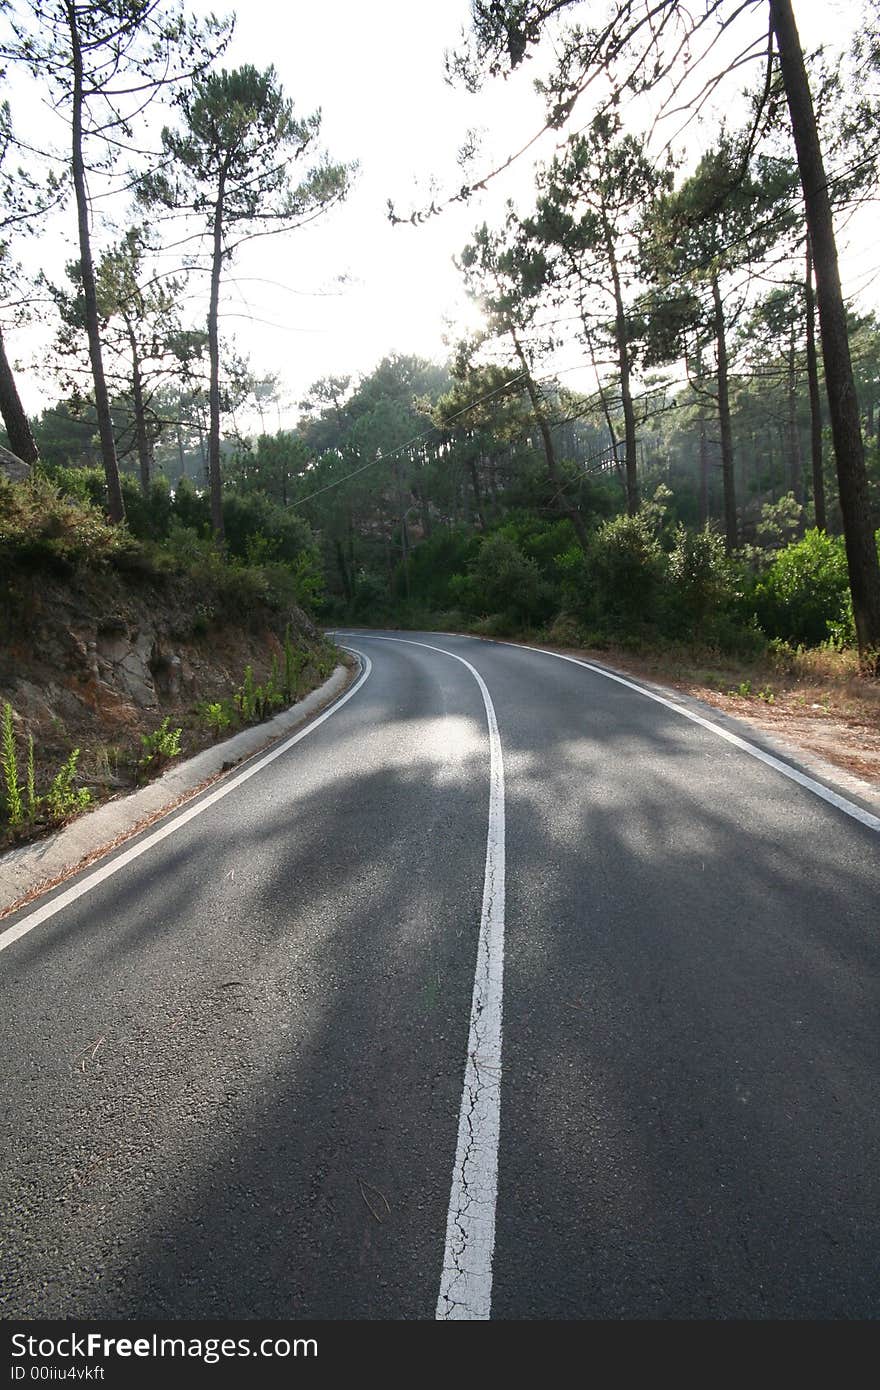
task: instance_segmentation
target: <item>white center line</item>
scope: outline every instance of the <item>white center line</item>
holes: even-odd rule
[[[505,892],[505,808],[503,759],[497,720],[490,694],[479,672],[461,656],[427,643],[370,635],[367,640],[390,641],[427,648],[460,662],[470,671],[480,690],[486,711],[490,749],[490,790],[483,898],[462,1100],[447,1220],[445,1247],[436,1318],[442,1320],[488,1320],[491,1306],[500,1128]]]

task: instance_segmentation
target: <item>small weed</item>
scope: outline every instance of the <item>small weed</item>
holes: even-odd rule
[[[307,662],[307,655],[304,651],[295,650],[291,640],[289,624],[285,630],[284,653],[284,675],[282,689],[284,700],[287,704],[292,704],[297,700],[298,696],[300,678]]]
[[[74,786],[80,752],[79,748],[74,748],[61,766],[44,795],[39,795],[36,787],[35,748],[33,734],[28,734],[24,788],[20,787],[18,779],[18,752],[15,743],[12,706],[6,701],[3,711],[0,738],[0,764],[5,784],[5,808],[7,826],[14,831],[38,824],[59,825],[91,804],[91,795],[87,788]]]
[[[28,749],[26,769],[26,790],[28,819],[33,820],[36,815],[39,803],[36,793],[35,786],[34,743],[33,734],[28,735]]]
[[[266,703],[270,711],[284,705],[284,695],[281,683],[279,664],[277,653],[273,653],[271,669],[265,688]]]
[[[199,707],[199,713],[216,740],[229,728],[232,721],[232,714],[227,701],[218,701],[214,702],[206,702]]]
[[[90,791],[86,787],[75,788],[73,784],[80,752],[79,748],[74,748],[52,781],[49,791],[43,799],[50,820],[56,824],[65,821],[72,815],[87,808],[91,801]]]
[[[102,785],[107,786],[119,779],[119,770],[120,748],[108,745],[98,744],[92,754],[93,775],[95,781]]]
[[[143,757],[139,760],[138,767],[142,775],[151,776],[168,761],[180,755],[181,749],[180,744],[182,729],[173,730],[169,728],[170,718],[166,716],[159,728],[149,734],[141,734],[141,741],[144,751]]]
[[[254,683],[253,670],[251,665],[246,665],[243,683],[235,697],[235,704],[244,723],[253,723],[256,711],[256,691]]]
[[[775,703],[775,694],[771,686],[768,685],[757,692],[757,698],[762,701],[771,705]]]
[[[11,704],[7,701],[4,706],[2,725],[2,747],[0,747],[0,764],[2,768],[6,790],[5,794],[7,815],[10,825],[19,826],[24,819],[24,811],[18,779],[18,768],[13,723],[13,713]]]
[[[752,685],[750,680],[744,680],[736,687],[731,687],[727,693],[732,696],[738,696],[744,698],[749,698],[752,693]]]

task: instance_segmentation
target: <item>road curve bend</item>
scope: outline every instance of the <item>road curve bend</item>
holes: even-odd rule
[[[854,1318],[880,1314],[878,825],[871,811],[744,740],[628,681],[536,650],[443,634],[337,633],[337,640],[362,654],[364,682],[300,735],[3,925],[0,1095],[8,1146],[0,1174],[0,1311],[8,1318]]]

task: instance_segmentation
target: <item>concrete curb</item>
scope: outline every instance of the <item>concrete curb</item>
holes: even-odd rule
[[[322,686],[269,721],[245,730],[166,770],[162,776],[139,790],[107,802],[52,835],[9,851],[0,858],[0,913],[6,912],[26,897],[51,886],[169,812],[230,769],[292,732],[343,692],[355,673],[340,664]]]

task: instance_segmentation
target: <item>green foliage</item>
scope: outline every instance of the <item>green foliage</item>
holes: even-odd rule
[[[91,795],[87,787],[76,788],[73,784],[76,773],[80,750],[74,748],[53,779],[44,799],[44,803],[49,817],[53,823],[61,823],[73,815],[86,809],[91,802]]]
[[[299,653],[295,656],[290,634],[290,625],[288,624],[285,630],[284,647],[284,666],[283,691],[286,701],[290,704],[296,700],[298,676],[298,670],[295,663]]]
[[[100,568],[131,545],[130,539],[120,528],[109,526],[98,509],[85,501],[67,497],[38,470],[27,482],[12,483],[0,472],[0,570],[11,571],[14,567],[37,568],[63,574],[79,568]]]
[[[313,547],[313,539],[309,526],[299,513],[278,504],[261,492],[238,493],[227,491],[223,499],[223,510],[226,544],[230,554],[252,564],[263,564],[277,559],[292,563]]]
[[[464,572],[479,547],[479,538],[464,527],[439,530],[416,546],[410,558],[410,593],[412,598],[436,609],[441,609],[450,602],[449,584],[454,575]]]
[[[297,188],[291,185],[288,166],[298,157],[312,149],[320,131],[320,112],[297,119],[272,67],[261,73],[249,64],[236,69],[215,71],[196,81],[178,100],[185,121],[183,131],[162,130],[163,146],[174,162],[169,172],[167,159],[161,172],[144,181],[142,194],[147,201],[157,201],[174,208],[191,207],[203,214],[213,207],[222,188],[226,224],[246,223],[263,215],[292,221],[345,195],[350,170],[323,159],[314,165]]]
[[[38,807],[38,800],[36,795],[35,778],[34,743],[33,734],[28,734],[28,747],[26,769],[26,780],[27,812],[29,819],[34,820]]]
[[[761,508],[761,516],[756,528],[757,537],[762,546],[769,548],[778,548],[795,540],[804,522],[804,512],[792,493],[788,492],[774,502],[764,503]]]
[[[677,619],[683,635],[730,607],[737,595],[736,572],[726,553],[722,536],[710,527],[695,532],[679,525],[676,530],[673,548],[668,557],[669,604],[674,626]]]
[[[543,584],[537,563],[525,555],[515,541],[500,531],[485,537],[471,565],[469,606],[476,611],[482,610],[501,617],[514,625],[533,623],[547,614],[549,596],[547,586]],[[463,585],[459,587],[459,597],[468,597],[468,592]]]
[[[198,491],[188,477],[182,477],[175,486],[173,504],[173,519],[179,526],[187,528],[196,535],[210,533],[210,510],[207,495]]]
[[[275,710],[281,708],[285,703],[285,698],[277,652],[273,654],[271,668],[264,687],[265,699],[265,709],[267,714],[271,714]]]
[[[851,643],[854,636],[847,564],[843,539],[812,528],[798,541],[779,552],[754,587],[751,599],[760,624],[768,636],[779,637],[792,644],[817,645],[830,639]]]
[[[574,528],[569,518],[551,520],[523,509],[514,509],[499,528],[499,532],[513,541],[527,558],[535,562],[543,579],[551,583],[559,578],[559,558],[577,545]]]
[[[243,721],[248,724],[254,721],[257,708],[257,699],[252,666],[249,664],[245,667],[244,680],[235,697],[235,703]]]
[[[323,571],[318,553],[313,549],[303,551],[289,568],[292,580],[295,602],[309,613],[323,607],[325,593],[325,584]]]
[[[25,819],[18,778],[17,756],[14,733],[12,708],[10,702],[4,704],[2,727],[2,748],[0,748],[0,764],[4,775],[5,791],[6,815],[11,826],[18,826]]]
[[[362,567],[358,570],[354,582],[351,606],[352,617],[356,620],[382,621],[389,616],[391,609],[391,600],[386,582],[376,574]]]
[[[120,478],[125,506],[127,526],[131,534],[142,540],[161,541],[167,537],[176,509],[172,500],[170,488],[165,478],[155,478],[151,481],[148,493],[144,494],[138,482],[129,474],[122,474]]]
[[[39,819],[51,825],[61,824],[71,816],[87,808],[91,802],[91,794],[87,788],[74,786],[80,750],[74,747],[51,781],[48,791],[43,795],[37,794],[35,768],[35,748],[33,734],[28,734],[25,779],[25,800],[19,783],[18,760],[14,731],[13,711],[9,702],[5,701],[0,734],[0,767],[5,785],[5,820],[12,830],[35,825]]]
[[[593,538],[588,558],[588,572],[593,594],[585,595],[588,610],[592,616],[617,618],[632,626],[651,621],[655,614],[657,598],[666,567],[665,558],[656,533],[656,526],[650,514],[643,508],[635,516],[621,515],[603,523]]]
[[[200,713],[206,725],[216,740],[230,727],[232,720],[232,713],[226,700],[215,702],[204,702],[200,707]]]
[[[180,755],[182,728],[171,730],[170,725],[170,717],[166,716],[161,725],[151,733],[140,735],[144,752],[138,764],[141,775],[152,776],[170,760]]]

